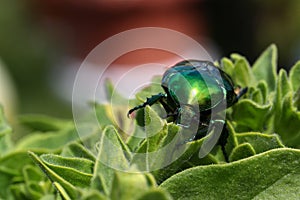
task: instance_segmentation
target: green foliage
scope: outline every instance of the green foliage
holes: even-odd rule
[[[285,148],[281,149],[276,149],[228,164],[224,164],[207,166],[200,166],[189,169],[175,175],[160,185],[160,187],[170,192],[174,199],[187,199],[191,200],[195,199],[292,199],[297,200],[300,195],[300,171],[299,164],[300,150],[295,150]]]
[[[84,138],[79,138],[74,123],[70,121],[35,115],[22,116],[20,122],[32,132],[15,143],[10,140],[12,130],[4,118],[2,108],[0,113],[0,199],[35,199],[50,200],[73,199],[91,200],[95,199],[106,200],[122,199],[139,200],[155,199],[160,200],[185,199],[296,199],[300,196],[299,168],[300,160],[300,120],[300,62],[296,63],[288,74],[285,70],[281,69],[277,75],[277,51],[275,46],[271,45],[258,59],[252,67],[244,56],[232,53],[231,58],[223,58],[220,62],[220,67],[230,75],[235,83],[241,87],[248,87],[248,93],[236,104],[227,110],[226,126],[229,133],[224,150],[218,145],[212,149],[208,148],[209,141],[214,139],[215,129],[211,130],[205,137],[195,141],[188,140],[193,131],[189,132],[177,125],[165,120],[163,111],[159,105],[148,106],[136,113],[136,120],[126,118],[128,101],[115,92],[111,83],[107,82],[107,92],[114,105],[114,109],[109,105],[92,104],[100,126],[87,128],[92,131]],[[130,100],[129,105],[134,106],[144,101],[148,97],[163,90],[159,85],[160,79],[156,77],[155,83],[137,93],[135,100]]]
[[[289,147],[300,148],[300,129],[298,124],[300,123],[299,97],[300,83],[300,62],[296,63],[291,69],[289,75],[287,73],[284,69],[280,69],[278,74],[276,73],[277,69],[277,50],[275,45],[271,45],[257,60],[251,68],[244,58],[235,54],[231,56],[233,61],[231,64],[226,58],[220,63],[227,63],[222,65],[224,70],[231,74],[234,81],[244,87],[249,87],[246,98],[239,101],[231,110],[228,117],[232,120],[236,132],[255,131],[271,134],[275,133],[279,135],[284,145]],[[247,72],[242,73],[239,69],[242,69]],[[239,70],[235,74],[235,69]]]

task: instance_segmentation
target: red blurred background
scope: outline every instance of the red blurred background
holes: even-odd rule
[[[249,59],[250,63],[271,43],[276,43],[279,48],[279,66],[288,68],[299,58],[300,46],[300,40],[298,36],[300,32],[300,1],[294,0],[287,1],[273,0],[262,1],[254,0],[239,1],[235,0],[218,1],[214,0],[168,0],[164,1],[154,0],[150,1],[140,0],[80,0],[76,1],[68,0],[29,0],[25,1],[9,0],[1,0],[0,5],[0,57],[11,75],[16,88],[19,100],[18,107],[19,113],[35,112],[67,117],[71,116],[70,96],[72,88],[72,82],[80,63],[93,48],[104,40],[113,35],[129,29],[141,27],[162,27],[172,29],[183,33],[193,38],[203,45],[216,60],[233,52],[241,53]],[[171,58],[175,55],[161,51],[145,50],[122,56],[114,62],[118,65],[127,65],[155,62]],[[75,70],[65,70],[73,67]],[[63,93],[66,97],[62,98]]]

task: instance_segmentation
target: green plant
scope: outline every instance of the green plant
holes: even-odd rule
[[[168,151],[163,151],[157,156],[152,158],[139,157],[137,153],[143,153],[149,155],[167,145],[175,138],[180,136],[180,127],[172,123],[168,123],[160,117],[159,109],[147,107],[141,112],[137,113],[137,121],[131,130],[132,136],[125,135],[123,130],[128,130],[133,121],[126,119],[127,107],[122,106],[122,97],[117,95],[117,111],[112,111],[108,105],[94,104],[98,119],[101,123],[101,127],[97,127],[89,136],[81,139],[77,135],[75,127],[72,121],[54,119],[49,117],[32,115],[22,117],[20,121],[33,132],[15,144],[9,139],[12,131],[4,119],[2,108],[0,112],[0,199],[41,199],[45,200],[64,199],[82,199],[86,200],[97,199],[135,199],[139,200],[152,199],[164,200],[173,199],[299,199],[300,192],[300,61],[294,65],[288,75],[286,71],[281,68],[277,74],[277,48],[272,44],[258,59],[251,68],[245,57],[233,53],[230,58],[223,58],[217,65],[230,74],[236,84],[249,89],[245,97],[232,107],[227,110],[227,126],[229,134],[225,148],[229,159],[229,164],[225,161],[223,153],[218,145],[203,158],[199,158],[198,153],[205,140],[210,137],[213,132],[199,140],[189,142],[179,147],[174,144],[172,154]],[[129,104],[136,105],[155,92],[160,92],[161,88],[154,84],[140,91]],[[127,170],[123,172],[109,167],[101,162],[105,157],[112,165]],[[141,125],[147,125],[144,130],[150,137],[143,139],[134,136],[139,135],[142,130]],[[112,112],[119,113],[122,128],[118,126],[113,118]],[[108,139],[117,148],[113,149],[104,142],[104,138]],[[108,84],[108,93],[112,96],[113,89],[112,85]],[[85,147],[94,147],[98,150],[93,153]],[[149,169],[155,169],[150,172],[138,172],[145,170],[145,166]],[[167,165],[163,165],[166,160],[175,161]],[[109,159],[112,154],[118,159]],[[159,82],[159,78],[154,79]]]

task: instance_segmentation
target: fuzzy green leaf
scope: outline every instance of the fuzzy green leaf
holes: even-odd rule
[[[244,56],[241,55],[237,53],[232,53],[230,56],[231,59],[235,62],[237,62],[239,60],[244,59]]]
[[[2,106],[0,104],[0,157],[4,155],[11,150],[13,146],[11,138],[10,139],[12,130],[11,128],[6,121],[3,110]]]
[[[262,153],[269,150],[277,148],[283,148],[284,146],[277,135],[275,134],[272,135],[268,134],[259,133],[253,132],[247,132],[249,133],[244,133],[236,134],[236,137],[239,144],[247,143],[251,144],[251,145],[256,153]]]
[[[108,79],[107,79],[105,83],[106,95],[108,101],[114,105],[124,105],[124,104],[128,103],[128,99],[124,98],[115,88],[112,82]]]
[[[72,198],[72,196],[69,196],[69,195],[65,189],[61,184],[57,182],[53,182],[54,187],[56,188],[61,196],[64,200],[71,200]]]
[[[228,135],[229,133],[227,140],[227,142],[225,146],[225,149],[227,153],[227,155],[231,155],[230,154],[235,147],[238,146],[238,141],[236,137],[236,133],[234,129],[233,124],[229,121],[227,121],[226,126],[227,124]]]
[[[157,114],[150,106],[146,106],[145,109],[145,114],[144,118],[145,122],[145,131],[147,138],[157,135],[159,132],[163,130],[164,124],[160,117]],[[155,147],[154,148],[155,150]]]
[[[33,164],[32,160],[28,157],[27,151],[23,151],[16,151],[6,155],[6,156],[0,158],[0,170],[9,174],[16,175],[20,175],[22,172],[24,166]],[[39,154],[44,153],[46,152],[37,152]]]
[[[273,91],[275,87],[275,85],[277,74],[276,76],[277,68],[277,49],[275,45],[271,45],[266,49],[256,61],[253,66],[253,73],[256,78],[256,80],[266,80],[267,84],[269,87],[270,91]]]
[[[127,146],[131,149],[132,152],[136,152],[137,150],[140,146],[145,137],[145,132],[143,128],[138,126],[139,125],[135,124],[135,130],[134,130],[132,135],[129,137],[128,138],[126,142]]]
[[[271,106],[272,105],[260,105],[248,99],[243,99],[237,103],[234,107],[234,109],[232,113],[232,118],[238,125],[242,126],[247,127],[251,130],[262,131],[264,130],[264,124],[266,116],[268,113]]]
[[[130,152],[127,146],[123,142],[115,128],[109,125],[101,134],[100,140],[97,147],[98,149],[98,153],[93,174],[92,186],[99,189],[103,192],[108,195],[111,189],[114,176],[114,169],[125,170],[129,170],[129,160],[127,160],[131,158]]]
[[[231,162],[243,159],[244,158],[245,158],[255,155],[256,153],[254,149],[250,143],[243,143],[239,145],[234,148],[231,153],[229,157],[229,161]]]
[[[3,109],[1,105],[0,106],[0,138],[6,134],[9,133],[11,133],[12,129],[11,128],[7,123],[5,119]]]
[[[54,184],[62,196],[64,196],[68,199],[67,197],[69,197],[72,199],[76,199],[78,195],[78,191],[77,191],[75,186],[71,184],[68,180],[66,180],[56,173],[44,163],[42,159],[34,153],[32,152],[28,152],[29,155],[32,159],[41,169],[48,178],[54,183],[57,183],[55,184]]]
[[[74,141],[79,140],[79,138],[77,132],[73,126],[66,126],[65,128],[59,131],[55,132],[49,132],[43,133],[39,132],[33,133],[25,137],[17,144],[15,148],[18,149],[35,149],[54,150],[58,150],[65,146],[68,143]]]
[[[95,161],[95,156],[86,148],[82,145],[76,142],[72,142],[74,143],[71,143],[64,148],[61,154],[62,156],[75,157],[85,158],[91,160],[91,161]]]
[[[263,80],[261,81],[259,81],[258,85],[257,83],[257,88],[260,92],[262,96],[262,100],[263,100],[262,104],[266,104],[267,101],[268,87],[265,81]]]
[[[277,92],[279,92],[278,96],[279,100],[279,101],[283,99],[287,93],[290,93],[288,92],[292,91],[292,85],[291,87],[290,82],[288,78],[287,73],[285,70],[281,69],[279,72],[279,74],[278,81],[280,83],[276,86],[281,88],[277,88]]]
[[[163,159],[165,163],[166,162],[172,163],[164,168],[159,169],[153,172],[154,175],[158,183],[162,182],[163,181],[177,172],[181,170],[186,166],[191,165],[193,165],[193,160],[190,160],[194,155],[198,157],[198,160],[194,162],[207,162],[214,163],[215,159],[208,154],[204,157],[202,157],[202,153],[206,153],[205,148],[205,147],[201,148],[204,143],[209,140],[209,138],[213,136],[213,132],[212,131],[209,135],[199,140],[194,141],[187,143],[182,143],[174,142],[174,144],[173,148],[171,148],[172,146],[168,148],[166,153],[164,154],[167,156],[160,158]],[[176,138],[175,140],[182,141],[179,136],[177,140]],[[199,156],[200,152],[201,149],[201,156]],[[181,134],[182,133],[178,133],[177,135]],[[209,160],[211,161],[206,161]]]
[[[126,200],[130,199],[134,200],[139,198],[144,193],[150,188],[148,187],[154,187],[151,185],[149,185],[148,179],[145,174],[141,173],[134,173],[126,172],[128,173],[120,172],[115,172],[111,194],[111,200]]]
[[[112,117],[112,113],[110,108],[109,105],[103,104],[93,103],[92,106],[93,106],[96,113],[97,119],[101,127],[104,127],[108,125],[112,125],[113,123]]]
[[[59,119],[51,117],[45,115],[31,114],[26,114],[28,115],[23,115],[19,118],[21,124],[29,128],[33,131],[47,132],[50,131],[58,131],[66,126],[66,124],[72,124],[72,122],[68,120]]]
[[[161,156],[159,157],[157,156],[156,151],[163,147],[163,142],[166,137],[167,137],[168,133],[168,127],[152,108],[148,106],[144,109],[144,119],[145,123],[144,132],[144,136],[146,139],[141,143],[134,156],[131,163],[137,165],[138,168],[143,171],[147,171],[155,165],[155,166],[159,166],[165,155],[164,153],[158,154]]]
[[[300,171],[300,150],[284,149],[276,149],[228,164],[208,166],[201,166],[186,170],[173,176],[161,184],[160,187],[167,190],[176,199],[187,199],[191,200],[206,199],[251,199],[263,197],[272,194],[272,197],[280,197],[280,199],[297,199],[300,195],[300,181],[299,177]],[[292,192],[282,192],[286,190]]]
[[[47,194],[49,195],[45,195],[41,198],[38,200],[60,200],[57,198],[56,197],[54,194]]]
[[[289,76],[290,80],[291,83],[294,91],[297,91],[300,87],[300,61],[299,61],[291,68]]]
[[[293,95],[292,93],[288,93],[282,101],[282,112],[276,114],[279,116],[274,123],[274,130],[280,135],[282,140],[284,144],[290,147],[296,147],[296,148],[300,147],[300,131],[299,127],[300,121],[300,112],[296,110],[296,109],[293,105]]]
[[[80,158],[68,158],[56,155],[46,154],[45,154],[40,157],[40,161],[44,163],[43,164],[47,166],[47,168],[42,168],[45,174],[54,174],[54,173],[62,179],[68,182],[74,186],[83,187],[89,187],[92,176],[92,171],[94,163],[88,160]],[[57,183],[62,183],[64,182],[60,181],[56,180]],[[54,180],[52,179],[48,176],[52,181]]]
[[[224,71],[230,76],[232,76],[233,71],[234,69],[234,65],[230,59],[226,58],[222,58],[221,61],[221,66]]]
[[[169,194],[165,191],[160,189],[154,188],[156,189],[149,189],[148,191],[144,192],[142,196],[141,196],[136,200],[171,200],[173,199],[170,194]]]
[[[27,154],[27,151],[18,151],[8,154],[0,159],[0,197],[7,197],[4,199],[7,199],[8,195],[10,195],[8,188],[10,188],[12,194],[16,197],[16,196],[20,197],[21,196],[19,195],[24,196],[29,193],[26,191],[26,186],[23,182],[27,180],[27,183],[30,184],[30,182],[28,182],[28,178],[24,177],[24,174],[28,174],[26,171],[27,167],[31,166],[34,164]],[[31,182],[35,182],[37,180],[35,179],[40,179],[40,177],[34,176]]]
[[[19,193],[21,188],[24,187],[25,189],[23,196],[30,199],[39,199],[44,196],[50,193],[50,194],[54,192],[53,191],[52,185],[50,181],[45,179],[45,176],[40,169],[33,165],[28,165],[23,168],[23,171],[24,183],[19,182],[21,183],[17,186],[20,186],[19,191],[17,192],[17,187],[14,188],[16,189],[14,192]]]
[[[256,103],[261,105],[261,103],[262,105],[264,101],[262,92],[260,92],[262,91],[258,89],[256,90],[252,93],[252,95],[251,99]]]
[[[252,71],[248,62],[244,57],[242,57],[237,60],[236,60],[234,69],[232,75],[233,80],[235,84],[240,86],[241,87],[248,87],[255,83],[255,79],[253,75]]]
[[[79,199],[80,200],[109,200],[109,198],[103,194],[98,191],[99,190],[89,189],[84,189],[80,191],[81,193]]]

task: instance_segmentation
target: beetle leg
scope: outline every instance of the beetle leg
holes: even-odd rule
[[[148,105],[150,106],[158,102],[164,98],[166,98],[166,94],[160,93],[155,95],[154,95],[149,98],[148,97],[145,103],[144,101],[144,103],[133,108],[128,111],[127,116],[129,117],[131,113],[132,113],[137,110],[145,107]]]
[[[225,145],[227,144],[227,140],[229,136],[228,130],[226,124],[227,123],[223,120],[212,120],[212,122],[214,126],[218,126],[217,124],[222,127],[222,131],[220,136],[218,140],[218,143],[221,147],[222,152],[224,156],[226,162],[228,162],[228,157],[227,153],[225,149]]]
[[[176,110],[177,115],[176,124],[177,124],[185,128],[189,128],[192,124],[198,124],[199,120],[199,116],[192,106],[188,105],[181,105],[181,107]]]

